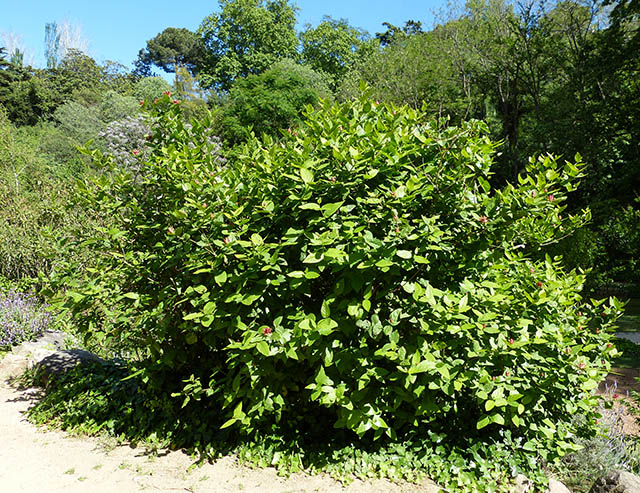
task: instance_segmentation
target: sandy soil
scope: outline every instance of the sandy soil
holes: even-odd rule
[[[0,381],[0,492],[5,493],[76,493],[181,492],[351,492],[355,493],[434,492],[439,489],[427,481],[423,485],[400,484],[379,480],[369,482],[355,481],[346,487],[326,476],[294,475],[288,478],[279,477],[274,469],[254,469],[240,466],[231,458],[222,459],[213,464],[192,468],[192,460],[182,452],[161,451],[157,456],[147,455],[144,450],[121,446],[114,447],[106,440],[72,437],[60,431],[47,431],[37,428],[26,420],[24,413],[40,396],[40,389],[16,390],[3,377]],[[20,366],[13,358],[4,359],[0,364],[0,374],[6,377]]]

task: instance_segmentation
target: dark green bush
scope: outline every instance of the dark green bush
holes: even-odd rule
[[[321,75],[308,68],[284,60],[263,73],[236,80],[232,86],[222,116],[221,125],[224,137],[233,143],[246,140],[251,129],[257,136],[266,133],[272,135],[279,134],[280,130],[297,125],[306,106],[317,103],[320,97],[327,97],[330,93]]]
[[[308,112],[302,129],[282,140],[250,141],[234,160],[223,166],[206,141],[207,121],[185,125],[168,95],[156,104],[157,125],[141,178],[125,172],[106,174],[82,191],[83,200],[97,214],[116,219],[112,226],[91,232],[89,243],[96,264],[84,278],[78,276],[73,263],[59,269],[51,287],[64,291],[59,302],[72,312],[87,341],[139,354],[145,378],[163,392],[174,392],[187,409],[195,401],[219,411],[226,424],[248,433],[277,422],[301,430],[324,422],[368,438],[440,431],[452,440],[496,437],[508,430],[527,450],[551,457],[572,448],[574,434],[588,434],[593,427],[595,397],[591,394],[611,365],[610,326],[621,311],[618,301],[586,303],[579,294],[585,277],[563,269],[560,259],[537,260],[542,249],[583,224],[589,215],[561,215],[566,194],[575,187],[582,164],[560,163],[548,155],[530,161],[518,184],[492,191],[489,180],[496,145],[486,137],[483,123],[473,122],[454,128],[428,118],[422,111],[378,105],[365,98]],[[570,420],[577,412],[585,416],[585,427],[579,428]]]

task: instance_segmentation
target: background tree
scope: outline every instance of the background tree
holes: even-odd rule
[[[401,39],[423,32],[422,25],[420,21],[409,20],[405,22],[404,27],[399,27],[387,22],[383,22],[382,25],[386,27],[386,31],[380,33],[376,33],[375,37],[378,39],[382,47],[387,46]]]
[[[283,60],[261,74],[252,75],[235,81],[231,89],[223,111],[222,124],[223,136],[233,144],[245,139],[252,130],[256,135],[265,134],[277,135],[281,129],[290,129],[297,124],[305,107],[310,104],[316,104],[320,98],[329,96],[331,93],[321,74],[306,66],[301,66],[290,60]]]
[[[181,66],[190,72],[194,76],[204,54],[204,45],[202,38],[188,29],[169,27],[153,38],[147,41],[146,48],[140,50],[138,58],[138,66],[142,67],[154,65],[169,73],[176,73]]]
[[[330,17],[325,17],[321,23],[315,27],[307,25],[304,31],[300,33],[301,51],[301,60],[317,71],[328,74],[332,79],[332,87],[336,87],[347,72],[356,62],[360,58],[364,57],[368,53],[376,51],[378,42],[372,39],[366,31],[350,26],[345,19],[335,20]]]
[[[204,87],[213,87],[225,91],[229,89],[236,78],[263,72],[281,58],[292,58],[296,56],[297,46],[297,38],[295,30],[296,18],[295,8],[286,0],[220,0],[220,13],[215,13],[205,18],[198,30],[204,41],[206,49],[206,55],[199,75]]]

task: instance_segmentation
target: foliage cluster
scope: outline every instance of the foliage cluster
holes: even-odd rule
[[[140,178],[127,171],[105,174],[81,192],[88,208],[113,219],[109,227],[96,230],[86,241],[96,262],[82,279],[72,263],[59,269],[51,287],[64,291],[59,303],[72,313],[87,342],[139,354],[141,374],[158,390],[180,397],[186,410],[203,405],[215,408],[228,426],[248,435],[278,423],[301,431],[331,425],[360,437],[397,439],[419,433],[456,434],[447,439],[496,439],[507,431],[522,442],[524,450],[551,459],[572,449],[575,435],[590,434],[595,416],[593,390],[609,368],[609,358],[616,354],[608,331],[622,309],[618,301],[586,303],[578,293],[585,278],[542,254],[542,249],[583,224],[586,216],[562,215],[564,200],[580,175],[581,163],[561,165],[550,156],[532,159],[518,184],[493,190],[489,184],[494,146],[478,121],[455,128],[430,119],[422,111],[379,105],[366,98],[307,112],[304,126],[280,142],[249,142],[234,160],[223,166],[207,142],[207,122],[182,123],[179,107],[166,95],[154,106],[156,125]],[[578,429],[570,419],[576,412],[586,416],[586,426]]]

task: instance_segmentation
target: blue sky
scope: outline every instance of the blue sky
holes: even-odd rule
[[[116,0],[37,0],[15,1],[3,1],[0,19],[0,33],[12,33],[20,37],[27,54],[31,54],[34,66],[44,66],[44,31],[46,23],[67,21],[79,25],[89,44],[89,54],[99,62],[111,60],[130,66],[145,42],[167,27],[185,27],[195,31],[205,17],[218,9],[218,1]],[[444,0],[332,0],[295,0],[299,10],[298,14],[299,28],[308,23],[316,26],[324,15],[348,19],[351,25],[365,29],[373,34],[382,30],[382,21],[402,26],[407,19],[421,20],[426,27],[432,26],[433,11],[444,4]]]

